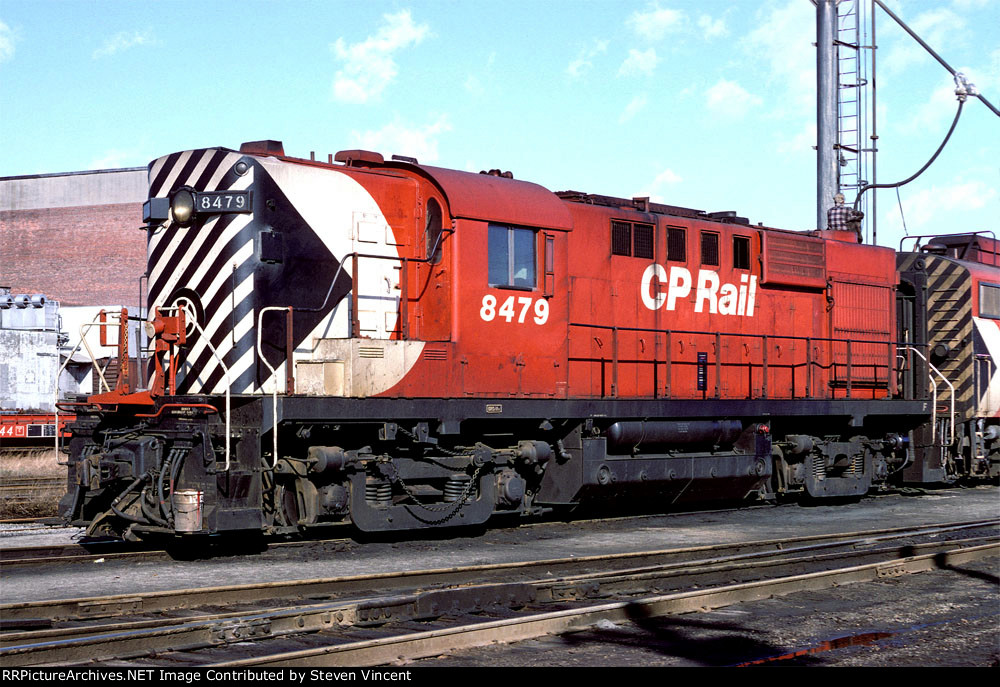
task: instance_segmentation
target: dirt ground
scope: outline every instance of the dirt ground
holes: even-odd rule
[[[680,615],[620,625],[606,623],[589,631],[466,652],[443,658],[418,661],[416,666],[509,667],[620,667],[743,666],[966,667],[1000,667],[1000,559],[991,559],[954,570],[944,570],[741,604],[702,613]]]

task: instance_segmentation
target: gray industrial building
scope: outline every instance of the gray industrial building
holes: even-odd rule
[[[10,294],[6,287],[0,287],[0,410],[53,411],[53,392],[57,371],[60,364],[59,347],[66,339],[61,332],[58,302],[49,300],[42,295]]]

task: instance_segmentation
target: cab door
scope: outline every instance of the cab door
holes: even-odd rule
[[[423,231],[417,230],[418,243],[422,244],[421,250],[415,247],[414,254],[417,259],[411,264],[412,274],[408,280],[408,286],[412,291],[407,296],[414,315],[410,338],[426,341],[449,341],[451,337],[451,316],[453,240],[450,220],[445,216],[441,199],[431,195],[422,205],[418,214],[418,223],[423,223]]]

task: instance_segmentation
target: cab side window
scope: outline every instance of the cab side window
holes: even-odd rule
[[[536,285],[536,232],[531,229],[495,224],[490,224],[488,238],[489,282],[491,286],[525,289],[533,289]]]
[[[428,260],[432,264],[438,264],[442,256],[442,213],[440,205],[435,199],[431,198],[427,204],[425,232],[425,254]]]
[[[992,319],[1000,319],[1000,285],[983,283],[980,283],[979,290],[979,316]]]

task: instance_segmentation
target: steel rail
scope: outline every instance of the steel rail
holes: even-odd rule
[[[1000,553],[1000,544],[995,543],[968,549],[888,560],[864,565],[767,580],[617,602],[584,608],[552,612],[370,640],[211,664],[212,667],[353,666],[370,666],[404,662],[500,643],[512,643],[548,635],[569,633],[591,629],[602,620],[617,623],[706,610],[778,596],[929,571],[962,564]]]
[[[0,568],[16,566],[49,565],[64,563],[92,562],[98,559],[113,560],[155,556],[169,558],[170,554],[160,546],[150,542],[145,543],[117,542],[96,542],[89,545],[93,550],[89,551],[79,544],[59,544],[28,547],[0,547]],[[280,540],[266,543],[270,549],[311,545],[318,543],[316,539],[304,539],[292,541]],[[348,539],[326,539],[319,542],[327,545],[338,545],[352,541]],[[7,536],[8,532],[20,532],[20,530],[4,531],[0,530],[0,537]],[[83,529],[70,526],[60,526],[69,529]],[[47,529],[58,528],[54,526]]]
[[[12,538],[20,536],[35,536],[41,534],[50,533],[54,531],[66,531],[72,529],[64,525],[58,525],[39,523],[35,520],[24,519],[19,521],[15,520],[0,521],[0,524],[8,524],[19,525],[15,528],[6,528],[0,529],[0,538]],[[0,551],[4,550],[0,547]]]
[[[482,580],[487,574],[503,580],[518,570],[582,566],[587,564],[633,566],[644,560],[649,564],[661,558],[692,556],[736,549],[786,551],[790,545],[806,545],[810,542],[841,542],[835,545],[847,545],[882,535],[928,533],[988,526],[1000,524],[1000,520],[990,519],[848,532],[656,550],[491,564],[323,578],[162,591],[0,604],[0,617],[9,620],[32,618],[96,618],[136,611],[135,600],[140,598],[142,610],[151,612],[216,604],[222,605],[261,600],[337,594],[366,593],[373,589],[387,591],[433,584],[456,584],[475,576]]]
[[[611,571],[598,571],[504,584],[470,584],[448,590],[463,596],[487,598],[497,590],[504,590],[506,600],[522,598],[518,594],[510,595],[526,585],[536,588],[535,601],[554,601],[583,598],[639,582],[668,582],[674,578],[693,575],[708,576],[715,574],[731,575],[735,572],[781,567],[795,567],[803,564],[837,560],[846,557],[868,557],[883,554],[891,549],[885,548],[820,554],[808,553],[804,556],[761,560],[748,560],[740,555],[656,566],[649,566]],[[76,625],[54,628],[33,629],[25,632],[8,632],[0,636],[0,647],[42,640],[65,639],[152,628],[161,628],[182,623],[247,617],[262,614],[264,609],[249,610],[193,616],[145,619],[95,625]],[[343,624],[348,616],[356,623],[361,608],[364,622],[376,617],[400,617],[400,613],[393,613],[392,609],[397,606],[401,611],[414,598],[429,594],[440,594],[441,590],[417,591],[410,595],[368,599],[361,602],[339,601],[340,606],[332,606],[319,602],[292,607],[267,608],[268,613],[281,613],[293,607],[307,614],[339,612],[338,622]],[[1000,536],[987,536],[943,542],[928,542],[908,546],[913,553],[923,549],[962,545],[976,545],[1000,540]],[[420,597],[419,604],[434,612],[449,607],[435,599],[430,601]],[[26,619],[14,625],[25,627],[46,625],[48,619]],[[503,601],[498,596],[494,605]]]
[[[899,550],[891,548],[801,556],[763,563],[743,560],[741,555],[721,564],[692,562],[683,567],[667,566],[660,570],[624,570],[609,578],[603,573],[503,584],[474,585],[466,588],[439,589],[402,596],[347,602],[342,601],[272,609],[208,615],[194,618],[139,621],[99,627],[82,627],[4,635],[0,657],[7,663],[29,665],[129,658],[157,653],[215,647],[234,642],[280,638],[290,635],[381,624],[392,621],[436,618],[450,612],[467,612],[567,601],[586,601],[591,598],[649,593],[652,583],[676,579],[673,589],[707,586],[721,581],[730,582],[741,573],[756,579],[776,568],[780,576],[803,569],[821,569],[829,562],[843,562],[844,558],[881,561],[894,560]],[[959,542],[930,542],[911,547],[911,556],[923,552],[941,553],[958,544],[980,545],[983,537]],[[1000,547],[995,536],[987,541]]]
[[[124,551],[114,550],[88,552],[77,544],[55,544],[30,547],[8,547],[0,548],[0,569],[18,565],[50,565],[63,563],[92,562],[98,559],[124,559],[132,557],[155,555],[168,556],[162,549],[150,548]]]
[[[787,553],[790,546],[811,547],[862,545],[879,536],[904,536],[912,534],[926,534],[999,525],[1000,519],[990,519],[817,535],[613,554],[575,557],[360,575],[136,593],[0,604],[0,616],[6,620],[32,619],[97,618],[139,611],[154,612],[210,605],[220,605],[337,594],[368,593],[374,588],[386,592],[430,585],[459,584],[473,578],[507,580],[519,570],[524,574],[536,569],[572,568],[590,564],[621,567],[658,564],[674,559],[744,550],[757,557]]]
[[[30,478],[26,479],[6,480],[0,483],[0,498],[7,500],[20,500],[38,498],[47,493],[65,487],[65,478]]]
[[[63,476],[55,477],[37,477],[15,478],[6,478],[0,479],[0,488],[13,487],[52,486],[61,486],[65,484],[66,478]]]

